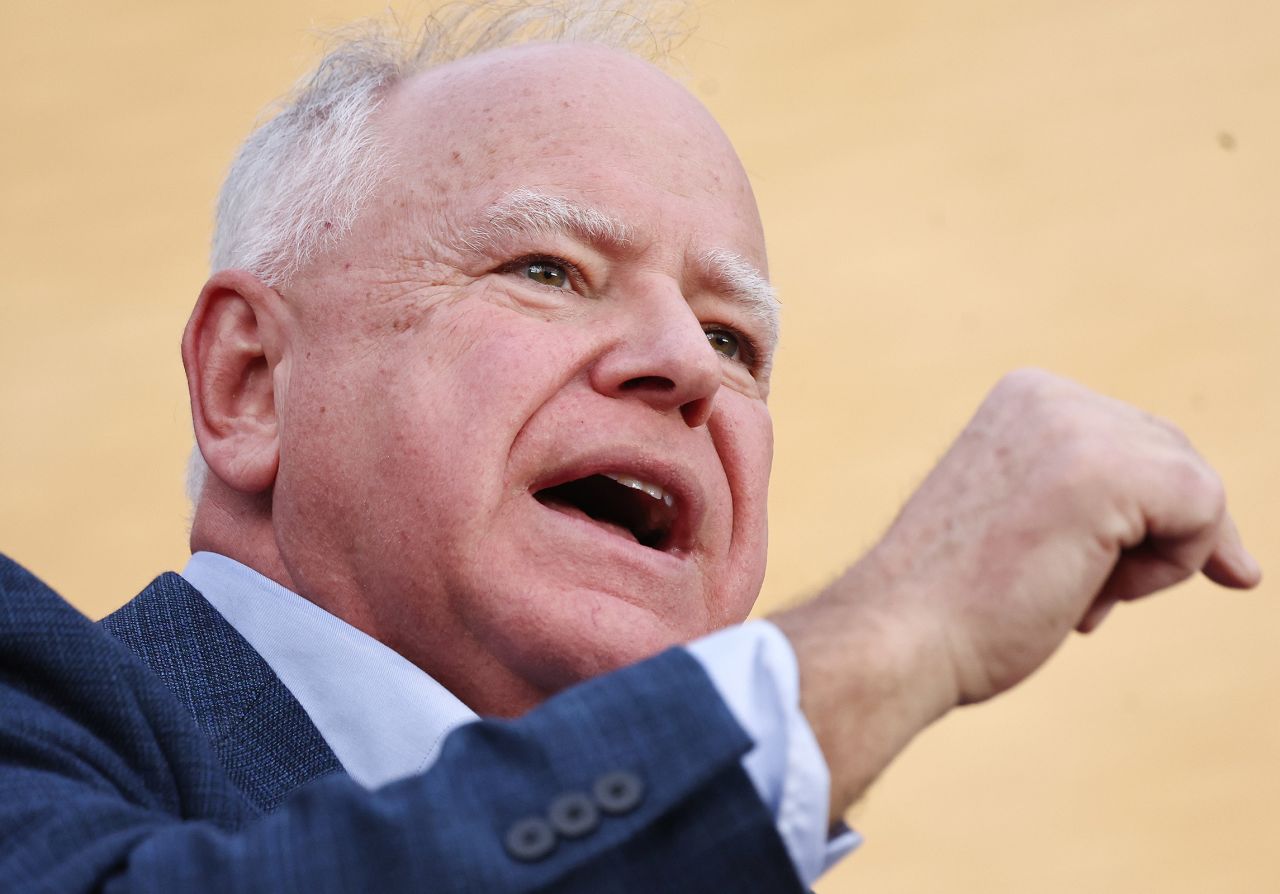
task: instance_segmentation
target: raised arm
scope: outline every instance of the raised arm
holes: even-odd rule
[[[800,666],[802,705],[832,771],[832,819],[840,816],[916,733],[954,707],[984,701],[1019,683],[1045,662],[1072,630],[1092,631],[1116,602],[1138,599],[1201,572],[1223,586],[1245,588],[1258,584],[1261,571],[1242,545],[1227,509],[1222,482],[1179,430],[1162,420],[1039,370],[1011,373],[1000,382],[876,547],[810,603],[772,618],[795,646]]]

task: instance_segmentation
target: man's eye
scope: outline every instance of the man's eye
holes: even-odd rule
[[[568,271],[565,266],[548,260],[534,260],[525,262],[521,265],[524,275],[533,281],[542,285],[560,289],[568,288],[570,284]]]
[[[707,339],[715,351],[730,359],[742,359],[743,348],[740,337],[731,330],[720,328],[705,329]]]

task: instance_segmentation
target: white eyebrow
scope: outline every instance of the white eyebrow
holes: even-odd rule
[[[770,354],[776,347],[780,332],[780,304],[773,286],[753,265],[740,255],[726,249],[716,249],[704,253],[699,260],[707,275],[722,287],[734,302],[744,308],[749,315],[765,327],[769,340],[767,350]]]
[[[473,228],[465,242],[472,250],[483,250],[523,233],[542,235],[568,232],[593,242],[605,242],[624,247],[632,241],[632,234],[626,224],[598,210],[572,202],[562,197],[548,195],[529,189],[522,188],[507,194],[487,209],[484,224]]]

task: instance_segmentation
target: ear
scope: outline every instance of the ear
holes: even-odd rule
[[[210,278],[201,292],[183,336],[182,354],[187,376],[196,441],[212,473],[232,489],[247,494],[260,494],[273,486],[279,462],[279,418],[277,413],[276,386],[284,371],[281,365],[286,353],[287,307],[280,295],[245,270],[222,270]]]

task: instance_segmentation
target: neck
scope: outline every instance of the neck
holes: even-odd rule
[[[189,542],[191,552],[208,551],[236,560],[294,592],[297,588],[283,560],[275,540],[271,517],[271,491],[256,495],[245,495],[232,490],[211,475],[195,508]]]

